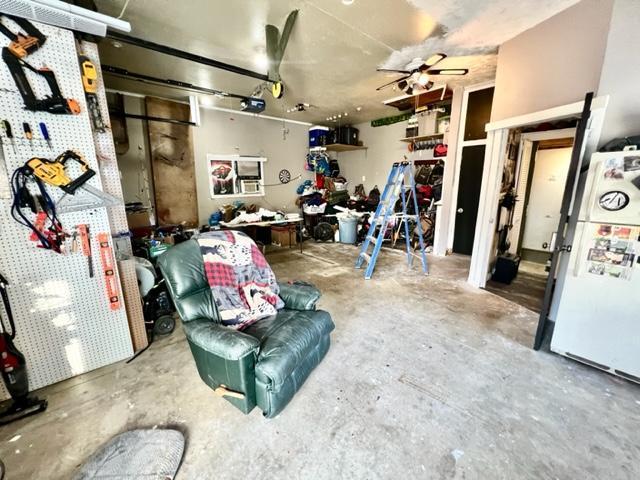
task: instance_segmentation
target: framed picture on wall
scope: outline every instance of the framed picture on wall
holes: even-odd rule
[[[264,163],[268,160],[264,157],[255,157],[232,155],[220,155],[208,154],[207,158],[210,192],[210,198],[233,197],[264,196]]]

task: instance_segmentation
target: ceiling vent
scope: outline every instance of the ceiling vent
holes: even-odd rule
[[[67,29],[104,37],[108,28],[127,32],[131,31],[130,23],[57,0],[0,0],[0,12]]]

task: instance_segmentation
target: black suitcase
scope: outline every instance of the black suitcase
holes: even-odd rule
[[[517,275],[521,257],[509,254],[505,254],[497,257],[495,268],[491,279],[501,283],[510,284]]]
[[[337,143],[341,144],[350,145],[358,145],[359,130],[353,127],[349,126],[341,126],[336,129],[337,135]]]

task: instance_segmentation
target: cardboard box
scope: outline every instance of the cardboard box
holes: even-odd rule
[[[143,227],[150,226],[152,225],[149,212],[132,212],[127,214],[127,222],[130,230],[131,229]]]
[[[271,232],[272,244],[283,247],[289,247],[297,244],[296,233],[295,225],[289,225],[287,226],[271,226]]]

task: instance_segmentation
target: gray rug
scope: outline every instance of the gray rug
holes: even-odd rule
[[[179,468],[183,453],[185,441],[182,433],[176,430],[164,429],[149,429],[145,430],[134,430],[117,435],[89,458],[81,467],[74,480],[106,479],[113,480],[169,480],[174,478]]]

